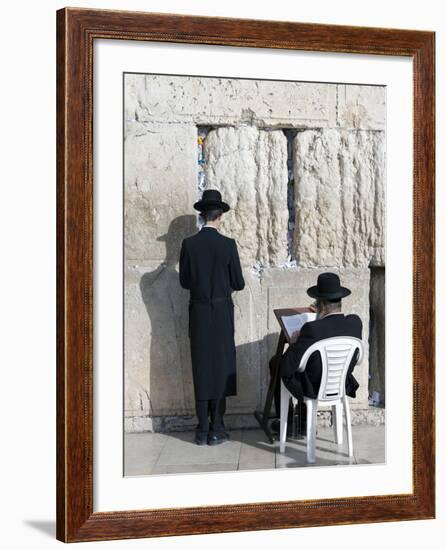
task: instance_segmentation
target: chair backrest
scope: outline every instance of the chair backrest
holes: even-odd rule
[[[301,372],[305,370],[309,357],[315,352],[319,352],[322,364],[322,373],[320,386],[318,394],[318,401],[323,402],[328,402],[340,399],[344,396],[345,390],[345,381],[348,369],[354,354],[357,349],[359,349],[359,356],[356,364],[361,363],[363,356],[363,346],[361,340],[353,337],[342,337],[344,336],[324,339],[317,342],[308,348],[302,357],[298,371]]]

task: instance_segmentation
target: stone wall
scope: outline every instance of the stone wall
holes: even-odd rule
[[[125,120],[130,122],[183,124],[224,126],[249,124],[262,128],[334,128],[374,130],[385,131],[385,87],[301,82],[190,77],[158,75],[125,74]]]
[[[385,364],[385,269],[382,267],[375,267],[371,269],[370,286],[370,344],[371,350],[369,363],[370,367],[370,372],[369,393],[380,406],[385,406],[385,372],[383,367]]]
[[[295,193],[295,226],[293,252],[298,264],[304,266],[353,266],[366,268],[370,265],[383,265],[384,261],[384,153],[384,132],[372,132],[364,130],[324,129],[299,132],[293,142]]]
[[[282,130],[266,131],[252,126],[237,128],[220,128],[209,133],[206,139],[205,156],[206,160],[205,171],[207,187],[221,190],[226,202],[231,205],[231,210],[224,217],[221,228],[222,233],[236,236],[242,265],[250,266],[257,264],[266,266],[283,264],[287,259],[287,228],[289,216],[287,202],[288,175],[287,170],[287,140]]]
[[[178,283],[178,256],[181,240],[197,230],[192,205],[199,197],[197,170],[197,127],[207,126],[204,169],[207,187],[218,188],[232,208],[223,221],[222,232],[237,239],[246,283],[245,291],[234,293],[238,374],[238,395],[228,399],[228,427],[256,425],[252,412],[264,403],[268,381],[268,362],[277,345],[278,327],[272,308],[308,304],[307,287],[315,283],[318,274],[328,268],[339,273],[342,282],[353,290],[344,303],[344,311],[358,313],[363,321],[366,358],[355,374],[361,384],[358,397],[351,403],[362,419],[368,406],[368,349],[370,265],[384,266],[384,241],[385,95],[382,87],[147,75],[125,75],[125,430],[178,429],[196,425],[187,330],[188,293]],[[295,225],[290,248],[287,242],[290,214],[287,203],[291,184],[293,188]],[[292,129],[292,175],[289,171],[289,148],[284,129]]]

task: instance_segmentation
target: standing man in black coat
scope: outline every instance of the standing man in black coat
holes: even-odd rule
[[[341,310],[341,300],[352,292],[348,289],[341,286],[338,275],[327,272],[319,275],[316,285],[309,288],[306,293],[311,297],[316,299],[316,320],[304,324],[295,342],[291,343],[281,359],[280,372],[285,385],[290,392],[301,401],[305,395],[310,398],[316,398],[318,394],[322,372],[322,366],[319,352],[313,353],[308,360],[306,368],[301,374],[297,372],[302,356],[311,345],[320,340],[338,336],[350,336],[362,339],[362,321],[356,314],[344,315]],[[345,384],[346,394],[351,397],[356,397],[356,391],[359,385],[352,373],[358,358],[358,353],[356,352],[349,366]]]
[[[236,354],[234,338],[234,307],[231,295],[233,291],[243,290],[245,284],[235,240],[219,234],[218,227],[223,213],[229,210],[229,205],[222,201],[220,192],[216,190],[205,190],[202,199],[193,205],[199,212],[205,224],[198,233],[183,240],[180,255],[179,274],[181,287],[190,290],[189,317],[189,331],[196,410],[198,421],[195,442],[200,445],[215,445],[226,441],[229,437],[224,428],[223,417],[226,407],[226,396],[236,395]]]

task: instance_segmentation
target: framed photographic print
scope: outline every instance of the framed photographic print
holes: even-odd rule
[[[64,8],[57,13],[58,58],[57,121],[58,166],[57,537],[66,542],[430,518],[434,516],[434,32]]]

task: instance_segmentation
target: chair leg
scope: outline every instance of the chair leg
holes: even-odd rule
[[[340,402],[332,406],[332,413],[333,425],[334,429],[335,441],[338,445],[342,445],[343,441],[343,406],[341,402]]]
[[[317,409],[317,400],[308,399],[305,401],[307,409],[307,463],[316,463],[316,431]]]
[[[346,425],[348,444],[348,456],[351,457],[353,456],[353,446],[352,437],[351,418],[350,409],[347,395],[345,395],[343,401],[345,413]]]
[[[281,379],[281,389],[280,412],[280,434],[279,453],[285,453],[285,448],[287,429],[287,425],[289,402],[290,394]]]

